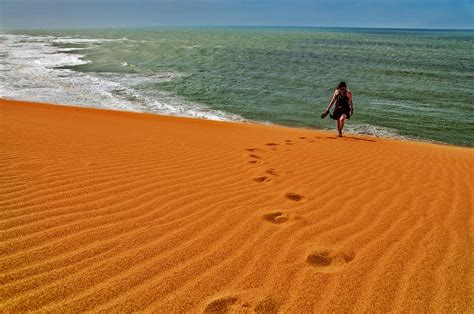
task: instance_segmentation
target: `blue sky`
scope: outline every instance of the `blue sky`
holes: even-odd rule
[[[355,1],[347,0],[179,0],[0,0],[0,27],[59,28],[155,26],[225,25],[309,26],[338,27],[383,27],[406,28],[453,28],[474,29],[474,0],[361,0]]]

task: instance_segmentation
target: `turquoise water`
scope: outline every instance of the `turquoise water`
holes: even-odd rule
[[[13,33],[27,33],[32,36],[44,36],[92,39],[116,39],[91,45],[79,42],[57,42],[52,44],[71,53],[80,53],[88,63],[60,66],[75,72],[100,74],[119,77],[151,77],[167,72],[169,80],[145,80],[134,85],[135,91],[152,98],[156,95],[173,95],[190,103],[200,104],[217,111],[234,114],[245,119],[293,126],[334,129],[334,122],[328,118],[322,120],[319,116],[327,105],[337,83],[342,80],[346,81],[354,96],[355,114],[347,124],[348,130],[359,133],[403,137],[468,146],[474,146],[474,31],[450,31],[371,29],[264,28],[180,28],[67,31],[18,31]],[[134,102],[134,94],[126,96],[128,101]]]

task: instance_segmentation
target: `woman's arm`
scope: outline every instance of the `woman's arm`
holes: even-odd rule
[[[351,115],[353,114],[353,103],[352,92],[350,91],[348,91],[349,102]]]
[[[334,93],[332,98],[330,102],[328,107],[327,107],[326,111],[329,111],[332,106],[334,103],[338,94],[338,93],[337,89]]]

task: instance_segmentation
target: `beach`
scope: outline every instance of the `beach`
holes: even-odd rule
[[[338,139],[335,132],[248,123],[219,121],[23,102],[2,99],[0,103],[0,212],[1,218],[0,291],[0,311],[5,312],[147,311],[159,313],[178,312],[302,313],[317,312],[409,312],[465,313],[474,311],[473,208],[474,150],[469,148],[350,134]]]

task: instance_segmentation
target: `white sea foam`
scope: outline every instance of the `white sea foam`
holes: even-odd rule
[[[84,50],[88,48],[82,48],[78,47],[76,48],[58,48],[58,52],[68,52],[75,51]]]
[[[59,38],[54,38],[54,39],[50,41],[54,43],[73,44],[81,44],[100,43],[116,41],[118,41],[119,40],[113,39],[98,39],[78,38],[65,37],[61,37]]]
[[[91,48],[99,44],[114,40],[108,39],[96,39],[61,37],[16,35],[0,33],[0,43],[6,49],[0,55],[0,97],[13,99],[63,104],[140,112],[146,112],[202,118],[217,120],[243,120],[240,116],[225,113],[209,109],[202,105],[191,103],[170,94],[140,87],[144,84],[149,84],[176,79],[181,74],[175,73],[163,73],[147,76],[134,74],[94,73],[87,73],[70,70],[61,67],[86,64],[91,61],[85,59],[80,50]],[[56,44],[84,44],[87,48],[59,48]],[[122,66],[132,66],[126,62],[122,62]],[[115,41],[129,40],[126,37]]]
[[[385,137],[402,139],[406,139],[407,138],[397,133],[396,130],[387,128],[379,127],[371,125],[365,124],[347,124],[344,129],[348,132],[357,134],[374,136],[377,137]]]

